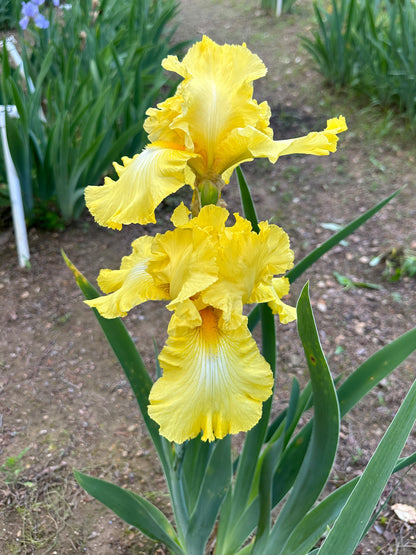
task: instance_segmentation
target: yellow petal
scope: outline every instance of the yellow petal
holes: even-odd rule
[[[214,231],[220,234],[224,229],[226,220],[228,219],[229,213],[225,208],[218,206],[210,204],[202,207],[200,212],[197,217],[190,220],[189,224],[193,227],[198,227],[205,230],[210,231]]]
[[[250,223],[246,220],[235,214],[236,222],[234,226],[227,228],[220,238],[220,245],[218,256],[219,279],[202,293],[203,300],[208,304],[214,306],[223,311],[224,323],[231,328],[239,324],[243,304],[270,301],[274,299],[275,295],[271,285],[274,274],[282,274],[292,267],[294,255],[289,246],[289,237],[280,227],[263,222],[259,224],[260,229],[259,233],[252,232]]]
[[[295,320],[297,316],[296,313],[296,308],[286,304],[280,298],[284,296],[289,293],[289,288],[290,286],[289,281],[285,276],[280,278],[273,278],[272,285],[275,295],[274,299],[268,303],[274,314],[278,314],[281,323],[285,324]]]
[[[86,301],[88,305],[97,309],[104,318],[113,318],[126,315],[132,308],[148,300],[160,300],[169,299],[168,291],[164,288],[156,286],[152,277],[146,270],[152,255],[151,251],[154,238],[149,236],[143,236],[132,243],[133,250],[132,254],[122,259],[120,270],[111,270],[107,269],[101,270],[98,280],[98,284],[103,291],[110,294]]]
[[[216,260],[215,245],[209,233],[198,228],[180,228],[155,237],[153,248],[153,259],[149,262],[148,271],[153,277],[156,284],[165,285],[169,288],[169,295],[172,300],[168,308],[172,308],[178,303],[185,299],[193,296],[207,287],[217,279],[218,270]]]
[[[172,216],[171,220],[176,227],[187,228],[199,228],[211,234],[213,240],[219,236],[219,234],[223,234],[225,229],[225,224],[229,216],[229,212],[225,208],[211,204],[202,207],[199,213],[196,217],[189,219],[190,211],[181,205],[176,208]]]
[[[251,127],[264,131],[268,126],[268,113],[265,102],[260,106],[252,99],[253,91],[252,81],[266,74],[266,69],[262,61],[244,45],[218,45],[206,36],[201,41],[197,42],[188,52],[181,63],[176,56],[169,56],[162,64],[165,69],[175,72],[185,78],[178,88],[178,95],[183,98],[183,105],[180,114],[170,122],[170,129],[183,132],[185,136],[185,147],[196,152],[203,158],[194,159],[190,165],[198,175],[219,174],[216,159],[220,152],[221,144],[234,129]]]
[[[213,166],[215,172],[221,175],[225,183],[228,183],[234,169],[241,163],[253,160],[255,158],[262,158],[267,157],[273,163],[276,159],[276,144],[270,135],[253,127],[247,127],[243,129],[239,128],[234,130],[219,144]]]
[[[183,202],[181,202],[179,206],[175,208],[175,209],[172,215],[171,220],[175,227],[179,227],[187,225],[189,222],[189,217],[191,213],[189,209],[185,206]]]
[[[327,126],[325,130],[320,132],[311,132],[306,136],[298,138],[278,141],[276,143],[276,161],[279,156],[297,153],[298,154],[327,155],[331,152],[336,152],[338,138],[337,134],[347,130],[346,122],[344,116],[337,118],[333,118],[327,121]]]
[[[98,224],[115,229],[121,229],[122,224],[138,223],[142,224],[155,223],[154,210],[164,198],[175,192],[185,184],[185,168],[189,159],[195,156],[195,154],[174,148],[170,145],[156,144],[147,147],[141,154],[135,155],[132,159],[123,157],[124,166],[115,165],[119,178],[116,182],[107,176],[104,186],[90,186],[85,189],[85,198],[87,206]]]
[[[153,143],[161,141],[163,142],[179,144],[184,148],[186,138],[183,131],[179,129],[171,129],[171,122],[182,112],[183,98],[180,94],[176,94],[172,97],[170,97],[163,102],[158,104],[156,108],[149,108],[146,112],[147,117],[143,126],[149,137],[149,141]]]
[[[245,325],[231,333],[226,333],[218,327],[218,316],[212,308],[201,311],[201,325],[185,334],[169,337],[166,345],[160,355],[159,359],[164,372],[162,377],[154,385],[150,394],[149,414],[160,426],[160,434],[172,441],[180,443],[197,436],[202,430],[202,439],[208,441],[251,429],[260,419],[262,411],[262,404],[272,393],[273,377],[269,366],[260,354],[256,345]]]

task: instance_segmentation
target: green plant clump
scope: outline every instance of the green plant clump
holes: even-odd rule
[[[17,0],[1,0],[0,5],[0,30],[6,30],[13,29],[17,24],[18,13],[19,13],[21,6],[21,2]]]
[[[98,185],[112,162],[119,159],[122,154],[131,156],[143,147],[145,140],[143,124],[147,107],[154,104],[160,91],[168,82],[160,64],[161,60],[176,49],[169,47],[175,29],[171,24],[177,12],[176,0],[143,0],[136,2],[125,0],[102,0],[99,4],[93,0],[80,0],[67,7],[54,8],[51,3],[45,12],[50,22],[48,29],[38,29],[32,24],[20,37],[18,48],[21,52],[25,71],[24,80],[10,65],[8,54],[4,46],[2,54],[2,96],[7,103],[16,105],[20,118],[7,118],[8,142],[21,185],[26,217],[31,222],[36,222],[39,217],[51,223],[50,215],[44,213],[44,207],[56,206],[60,221],[67,223],[79,216],[84,208],[83,191],[86,185]]]
[[[303,46],[309,51],[327,82],[336,87],[350,87],[361,94],[365,94],[376,104],[396,108],[414,123],[416,119],[416,13],[416,3],[411,0],[392,1],[388,0],[332,0],[327,10],[318,3],[313,3],[318,28],[313,33],[313,38],[302,36]]]

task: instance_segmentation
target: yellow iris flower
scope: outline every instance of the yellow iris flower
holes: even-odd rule
[[[285,304],[280,298],[289,291],[287,278],[274,276],[283,274],[293,266],[293,253],[290,249],[288,235],[278,226],[261,221],[259,234],[252,231],[250,223],[235,213],[235,225],[225,226],[229,213],[225,208],[213,205],[204,206],[197,217],[189,219],[189,211],[182,203],[174,212],[172,219],[175,229],[154,237],[144,236],[134,240],[132,253],[123,259],[119,270],[101,270],[98,283],[106,295],[86,302],[108,318],[123,316],[133,307],[147,300],[169,300],[167,308],[173,312],[168,330],[168,339],[158,358],[164,374],[153,386],[150,396],[149,414],[160,426],[160,433],[172,441],[181,443],[202,433],[202,439],[209,441],[252,428],[261,417],[262,403],[272,394],[273,376],[269,366],[262,356],[247,327],[247,318],[243,313],[243,306],[248,303],[267,302],[283,323],[296,319],[295,309]]]
[[[162,63],[163,67],[180,75],[183,79],[174,96],[147,111],[148,117],[144,125],[151,141],[143,151],[132,158],[122,157],[123,165],[114,164],[118,177],[117,182],[106,176],[104,186],[90,186],[85,189],[86,204],[98,223],[116,229],[121,229],[123,224],[138,223],[142,224],[155,223],[155,210],[162,200],[186,184],[194,189],[194,214],[198,213],[200,206],[207,203],[200,196],[209,195],[209,202],[218,202],[222,187],[228,182],[235,166],[258,157],[267,157],[273,164],[280,156],[294,153],[324,155],[335,151],[339,133],[347,129],[344,117],[329,119],[325,131],[309,133],[306,137],[274,141],[272,130],[269,126],[270,110],[267,102],[257,103],[253,96],[253,81],[265,75],[266,68],[261,60],[244,45],[218,45],[206,36],[188,51],[181,63],[176,56],[168,56]]]

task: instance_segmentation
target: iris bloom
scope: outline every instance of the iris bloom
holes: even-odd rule
[[[43,4],[45,0],[32,0],[28,2],[22,2],[22,17],[19,23],[22,29],[26,29],[31,19],[33,19],[35,24],[38,28],[45,29],[49,27],[49,22],[43,15],[39,13],[39,6]]]
[[[280,299],[289,289],[288,279],[278,276],[283,274],[294,264],[287,234],[279,227],[263,222],[259,224],[259,233],[253,232],[248,221],[235,214],[235,224],[229,227],[225,225],[229,215],[227,209],[212,205],[204,206],[197,217],[189,219],[189,211],[182,203],[174,212],[172,219],[176,229],[154,236],[144,236],[134,240],[132,253],[123,259],[119,270],[102,270],[98,279],[99,285],[106,295],[86,302],[108,318],[122,316],[135,306],[149,300],[168,300],[167,308],[173,312],[168,329],[168,339],[158,358],[164,374],[154,384],[150,394],[149,414],[160,426],[160,434],[179,444],[202,433],[202,439],[211,441],[229,434],[249,430],[261,417],[262,404],[272,393],[273,377],[270,367],[261,354],[247,327],[247,318],[243,313],[243,306],[248,303],[267,302],[284,323],[296,318],[295,310]]]
[[[272,130],[269,126],[270,110],[267,102],[258,103],[253,98],[253,81],[265,75],[266,69],[262,61],[244,45],[218,45],[207,37],[191,47],[181,63],[176,56],[168,56],[162,63],[163,67],[180,75],[183,79],[174,96],[147,111],[148,117],[144,125],[151,141],[143,151],[132,158],[122,157],[123,165],[114,164],[118,177],[117,182],[107,177],[103,186],[86,187],[85,195],[87,206],[99,224],[120,230],[123,224],[136,223],[145,224],[155,222],[154,210],[162,200],[186,184],[194,189],[193,213],[197,214],[201,204],[216,202],[220,196],[222,187],[228,182],[235,166],[258,157],[265,157],[274,163],[282,155],[295,153],[325,155],[336,150],[337,134],[347,129],[344,117],[330,119],[324,131],[310,133],[306,136],[294,139],[274,141]]]

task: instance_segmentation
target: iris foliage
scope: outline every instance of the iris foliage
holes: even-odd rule
[[[172,23],[177,8],[175,0],[130,2],[126,0],[104,0],[98,4],[92,0],[81,0],[57,9],[50,3],[44,14],[48,16],[48,28],[40,29],[30,21],[24,35],[20,30],[18,50],[22,53],[25,77],[21,77],[10,65],[6,48],[2,52],[2,101],[17,106],[19,119],[7,119],[7,131],[10,150],[21,183],[26,217],[30,221],[35,220],[43,208],[55,205],[63,221],[68,222],[79,216],[84,207],[83,191],[85,186],[98,184],[113,160],[119,158],[122,153],[133,153],[144,144],[145,137],[142,127],[146,108],[153,102],[166,82],[159,62],[171,51],[169,45],[174,29]]]
[[[313,3],[317,27],[311,36],[302,36],[303,45],[311,54],[319,70],[328,82],[337,87],[350,87],[359,93],[369,97],[374,103],[397,109],[414,123],[416,115],[416,80],[415,76],[416,58],[416,3],[412,0],[393,1],[389,0],[332,0],[327,8],[319,2]]]

